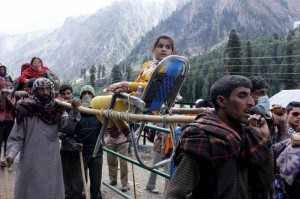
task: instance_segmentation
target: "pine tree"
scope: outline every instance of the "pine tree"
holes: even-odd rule
[[[264,48],[261,48],[260,51],[259,57],[260,55],[259,62],[259,67],[258,65],[259,69],[258,67],[259,70],[258,70],[261,75],[261,76],[265,77],[266,74],[268,70],[268,67],[266,61],[268,61],[264,58],[266,55],[266,53]]]
[[[102,64],[98,65],[97,75],[97,79],[100,79],[101,77],[101,71],[102,73],[101,69],[102,71],[101,65]]]
[[[82,78],[84,73],[84,69],[82,67],[80,70],[80,77]]]
[[[127,81],[131,81],[132,70],[130,66],[127,66],[126,69],[126,79]]]
[[[183,97],[184,101],[188,101],[189,97],[188,95],[189,79],[187,78],[183,84],[180,91],[180,95]]]
[[[225,51],[227,55],[227,59],[226,60],[225,65],[228,65],[229,69],[229,72],[233,74],[242,74],[243,71],[242,71],[240,67],[241,63],[240,57],[241,55],[241,42],[239,37],[234,29],[230,32],[228,43],[227,43]]]
[[[194,84],[194,81],[188,81],[188,89],[187,94],[188,98],[186,98],[188,102],[194,102],[195,100]]]
[[[287,46],[286,49],[286,64],[287,62],[284,78],[285,80],[284,89],[293,89],[295,88],[295,84],[294,80],[298,79],[297,78],[294,73],[293,56],[292,58],[293,52],[293,43],[290,42]]]
[[[252,67],[253,63],[252,58],[252,47],[251,42],[247,42],[246,52],[245,55],[246,57],[244,70],[245,74],[245,76],[251,76]]]
[[[91,87],[95,87],[95,85],[96,75],[95,77],[96,69],[94,65],[90,67],[92,68],[89,69],[90,75],[90,84],[93,86]]]
[[[86,78],[86,68],[84,66],[83,70],[83,74],[82,77],[85,82]]]
[[[196,71],[195,75],[196,75],[195,85],[195,89],[194,94],[195,92],[195,99],[203,98],[202,97],[202,93],[203,81],[204,83],[203,78],[199,72],[200,71]]]
[[[273,60],[274,60],[276,64],[280,64],[282,62],[282,58],[279,59],[277,56],[278,56],[278,51],[279,43],[278,43],[275,41],[279,39],[278,34],[274,33],[276,34],[273,34],[273,35],[275,42],[276,43],[272,44],[272,49],[271,47],[272,53],[273,54],[271,54],[273,58]]]
[[[106,68],[103,64],[102,69],[102,76],[100,77],[104,78],[106,75]]]
[[[122,74],[120,70],[120,66],[118,65],[114,65],[111,72],[111,79],[112,83],[120,82],[122,78]]]

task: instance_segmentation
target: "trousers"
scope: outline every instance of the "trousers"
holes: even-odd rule
[[[109,171],[109,175],[110,181],[112,181],[117,182],[118,164],[118,159],[119,159],[120,167],[120,174],[121,184],[125,186],[126,185],[128,184],[128,170],[127,161],[119,158],[115,156],[109,153],[107,153],[107,160]],[[128,150],[128,144],[126,143],[122,143],[124,144],[114,144],[106,147],[125,156],[127,156]]]

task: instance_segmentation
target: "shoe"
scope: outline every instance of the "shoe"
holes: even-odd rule
[[[110,145],[115,144],[125,143],[126,141],[126,139],[124,135],[122,134],[120,134],[119,137],[115,138],[114,138],[110,136],[106,137],[105,140],[106,145]]]
[[[159,190],[157,188],[153,188],[151,189],[147,187],[146,186],[146,190],[147,190],[152,193],[159,193]]]
[[[121,191],[124,192],[126,192],[131,189],[130,188],[128,185],[129,184],[125,185],[122,185]]]
[[[116,181],[112,181],[112,179],[109,183],[109,185],[113,186],[117,185],[117,182]]]

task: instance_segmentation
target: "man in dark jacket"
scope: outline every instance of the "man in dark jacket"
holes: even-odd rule
[[[268,140],[269,136],[269,130],[267,125],[265,119],[258,115],[250,115],[251,109],[254,105],[254,101],[250,95],[252,86],[249,80],[241,76],[234,75],[230,76],[225,76],[214,83],[211,88],[210,95],[215,111],[202,113],[196,118],[194,123],[189,124],[183,127],[178,145],[176,151],[175,161],[178,167],[173,176],[167,189],[165,198],[171,199],[180,198],[233,199],[247,199],[248,195],[247,191],[248,185],[248,169],[256,165],[258,168],[266,159],[270,158],[270,148],[271,144]],[[270,190],[266,190],[264,194],[268,194]]]
[[[71,193],[72,170],[72,166],[74,154],[74,147],[70,144],[68,139],[72,139],[71,135],[72,136],[74,136],[74,129],[70,129],[66,128],[63,132],[59,132],[59,139],[61,140],[60,151],[62,164],[65,193],[65,199],[71,199],[70,195]],[[59,91],[60,97],[65,101],[70,103],[73,99],[73,89],[71,85],[65,84],[60,86]],[[65,136],[68,134],[68,137]]]
[[[252,85],[251,96],[254,100],[255,104],[251,110],[253,114],[260,115],[266,119],[268,126],[270,130],[270,139],[273,145],[279,142],[288,138],[286,127],[286,115],[280,114],[276,114],[276,111],[270,112],[270,103],[268,95],[269,89],[268,84],[265,79],[259,76],[252,76],[248,78]],[[274,183],[274,178],[269,178],[275,174],[274,165],[274,157],[273,157],[264,162],[264,170],[261,169],[257,170],[254,165],[254,168],[249,170],[249,179],[250,185],[248,188],[249,197],[255,199],[262,198],[261,194],[260,194],[263,190],[270,189],[270,193],[268,198],[273,199],[275,190]],[[263,184],[270,182],[263,180],[267,178],[273,179],[270,184]],[[277,106],[282,108],[281,105],[275,105]],[[254,181],[254,185],[250,183]],[[272,154],[273,149],[270,149]]]
[[[254,114],[260,115],[265,118],[268,124],[270,131],[272,144],[274,144],[283,140],[287,139],[288,137],[286,129],[286,116],[281,113],[276,113],[276,111],[271,112],[270,109],[270,103],[268,95],[269,89],[269,87],[265,79],[259,76],[252,76],[248,78],[251,82],[252,85],[251,96],[254,100],[255,104],[252,108],[253,115]],[[281,105],[274,105],[279,108],[280,106],[282,109]]]
[[[95,115],[90,115],[82,113],[80,122],[77,125],[75,129],[75,142],[83,144],[82,155],[83,153],[83,161],[85,170],[89,169],[90,185],[90,193],[91,199],[100,199],[102,198],[100,189],[101,185],[102,172],[103,154],[103,149],[101,145],[95,157],[93,157],[93,153],[96,142],[101,129],[102,125]],[[75,153],[74,156],[72,176],[72,199],[80,199],[83,186],[83,181],[81,171],[79,153]],[[80,97],[82,106],[86,107],[90,107],[90,103],[95,94],[93,87],[89,85],[86,85],[81,88],[80,93]],[[72,146],[78,146],[77,144]]]

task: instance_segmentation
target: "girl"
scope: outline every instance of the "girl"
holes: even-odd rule
[[[162,59],[174,53],[174,44],[173,40],[170,36],[166,35],[160,35],[155,41],[152,51],[153,53],[153,60],[147,62],[143,64],[142,69],[137,79],[133,82],[129,82],[125,81],[112,84],[106,88],[106,92],[110,92],[114,93],[125,92],[130,93],[137,90],[138,86],[146,87],[147,83],[151,76],[153,70]],[[122,143],[130,140],[129,129],[128,125],[124,120],[110,119],[107,127],[107,131],[109,135],[105,141],[107,145]],[[93,109],[108,109],[111,99],[111,95],[108,96],[98,96],[93,99],[91,103]],[[125,102],[118,98],[115,104],[114,110],[122,112],[126,110]],[[103,125],[105,119],[103,116],[97,116]],[[162,73],[165,69],[165,66],[161,70]]]

